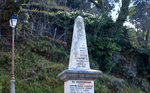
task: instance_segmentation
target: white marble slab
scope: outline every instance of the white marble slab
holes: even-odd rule
[[[65,82],[65,86],[64,89],[65,87],[64,91],[66,91],[63,93],[94,93],[94,81],[92,80],[69,80]]]

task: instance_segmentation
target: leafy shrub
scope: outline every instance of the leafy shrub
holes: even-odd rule
[[[106,37],[107,38],[97,38],[95,42],[90,42],[90,47],[92,48],[89,48],[90,52],[92,53],[93,59],[94,59],[98,62],[99,66],[99,70],[100,69],[104,71],[109,71],[107,72],[111,71],[111,70],[115,65],[115,64],[112,59],[113,55],[115,52],[120,50],[120,46],[116,43],[115,42],[114,43],[115,39]]]
[[[148,47],[143,47],[145,46],[138,48],[137,59],[138,60],[137,65],[138,74],[147,78],[150,80],[150,75],[149,77],[150,73],[150,48]]]

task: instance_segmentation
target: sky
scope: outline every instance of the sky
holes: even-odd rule
[[[111,14],[112,17],[115,22],[118,16],[118,11],[120,11],[121,3],[122,2],[118,3],[115,3],[115,7],[112,9]]]
[[[115,3],[115,7],[112,9],[111,14],[112,17],[115,22],[117,18],[119,13],[117,12],[120,11],[120,8],[122,4],[121,5],[121,0],[120,3]],[[124,25],[135,29],[135,26],[128,21],[127,20],[124,24]],[[133,4],[129,5],[132,6],[132,5]]]

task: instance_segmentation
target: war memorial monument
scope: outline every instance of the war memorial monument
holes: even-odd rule
[[[70,56],[69,65],[69,69],[65,70],[58,75],[60,78],[60,79],[64,81],[64,93],[94,93],[94,80],[99,77],[99,76],[102,72],[98,70],[96,70],[90,69],[89,59],[87,46],[86,37],[85,31],[84,20],[81,16],[78,16],[75,20],[72,41]]]

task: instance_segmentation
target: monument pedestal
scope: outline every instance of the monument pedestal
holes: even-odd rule
[[[69,69],[65,70],[58,75],[60,78],[60,79],[64,81],[65,82],[64,86],[65,85],[64,89],[65,93],[94,93],[94,80],[99,77],[99,75],[103,72],[96,70],[91,70],[93,69],[87,70],[83,70],[85,71],[79,70],[67,70]]]

